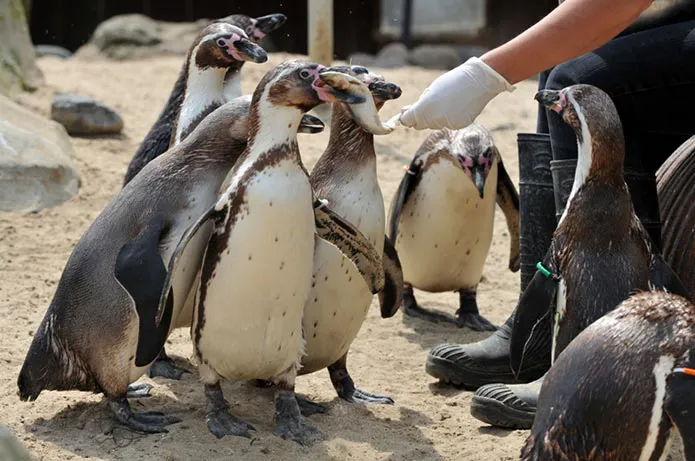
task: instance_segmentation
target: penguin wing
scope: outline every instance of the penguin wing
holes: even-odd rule
[[[404,176],[399,185],[394,197],[389,214],[389,219],[388,236],[395,245],[397,237],[399,220],[403,209],[409,197],[412,193],[420,180],[421,164],[417,155],[411,162]]]
[[[401,264],[396,250],[387,236],[384,240],[384,250],[382,260],[384,271],[385,281],[384,288],[379,293],[379,299],[381,314],[382,318],[389,318],[396,314],[402,303],[404,283],[404,279]]]
[[[695,417],[692,409],[695,408],[695,378],[686,374],[678,373],[670,375],[668,380],[666,396],[664,404],[664,409],[670,420],[675,425],[679,432],[683,443],[684,454],[687,461],[695,460]]]
[[[509,269],[513,272],[517,272],[520,268],[520,227],[519,198],[516,188],[504,166],[501,156],[498,153],[498,178],[496,190],[496,202],[504,214],[507,225],[510,238],[510,248]]]
[[[218,213],[215,209],[215,206],[212,206],[191,226],[185,231],[176,247],[171,255],[162,288],[159,294],[159,300],[156,318],[157,322],[160,322],[165,311],[171,301],[173,292],[171,286],[178,264],[186,246],[203,226]]]
[[[658,290],[665,290],[683,297],[690,300],[691,295],[685,287],[679,277],[666,261],[660,253],[653,253],[650,259],[649,268],[649,273],[650,283]]]
[[[384,270],[380,256],[374,247],[360,231],[347,221],[332,211],[320,201],[316,199],[314,206],[316,233],[319,237],[334,245],[353,262],[364,279],[373,295],[382,290],[385,282]]]
[[[558,282],[552,278],[544,275],[538,270],[520,297],[515,313],[510,342],[510,362],[512,370],[517,377],[526,355],[533,355],[534,351],[549,350],[549,345],[552,340],[551,329],[551,319],[552,305],[555,300]]]
[[[133,299],[139,319],[138,341],[135,362],[136,366],[144,366],[152,362],[157,356],[162,348],[167,337],[172,316],[173,304],[173,296],[169,296],[162,309],[162,313],[158,316],[158,308],[162,287],[166,279],[167,273],[159,251],[159,243],[162,236],[166,231],[166,225],[164,219],[158,218],[149,223],[140,234],[123,245],[117,255],[114,274],[118,281]]]

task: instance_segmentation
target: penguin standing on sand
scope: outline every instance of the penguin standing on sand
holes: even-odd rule
[[[404,313],[428,320],[453,322],[460,327],[466,326],[476,331],[495,330],[494,326],[478,313],[476,294],[493,235],[495,203],[503,210],[508,226],[511,245],[509,267],[513,272],[519,270],[519,207],[517,191],[505,169],[500,155],[489,133],[483,126],[475,124],[461,130],[442,129],[431,134],[418,149],[401,182],[393,199],[389,222],[389,237],[395,244],[401,263],[406,284],[403,303]],[[413,292],[413,287],[431,292],[459,291],[460,306],[454,319],[447,315],[426,310],[418,305]]]
[[[695,349],[695,306],[680,296],[655,291],[639,293],[629,298],[613,311],[599,319],[580,333],[558,357],[546,376],[541,389],[536,416],[529,436],[520,454],[523,461],[557,461],[570,459],[601,460],[664,460],[678,434],[684,445],[685,461],[695,460]]]
[[[199,229],[211,222],[215,228],[205,253],[196,300],[191,334],[207,401],[207,421],[210,431],[219,438],[225,435],[248,436],[253,427],[231,415],[220,386],[221,379],[238,380],[267,379],[276,384],[276,435],[307,445],[323,438],[322,433],[302,417],[294,392],[294,384],[304,348],[302,320],[311,282],[315,231],[319,236],[342,235],[341,250],[349,257],[359,254],[358,267],[364,262],[370,267],[372,293],[383,287],[384,277],[377,253],[365,238],[347,222],[332,219],[331,213],[316,205],[307,173],[301,161],[296,139],[297,127],[303,114],[320,103],[337,101],[356,102],[365,100],[350,91],[351,82],[360,82],[344,73],[333,72],[319,65],[297,61],[287,61],[266,74],[255,90],[250,111],[248,147],[231,172],[229,185],[217,202],[183,237],[175,253],[185,253],[189,243]],[[176,255],[170,263],[170,274],[176,270]]]

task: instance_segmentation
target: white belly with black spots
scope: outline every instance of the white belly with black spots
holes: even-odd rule
[[[432,165],[423,173],[420,181],[402,210],[396,246],[402,266],[405,281],[422,290],[436,292],[473,288],[479,283],[492,238],[496,197],[497,167],[495,162],[488,175],[482,200],[473,182],[450,160],[443,158],[437,163]]]
[[[198,356],[220,375],[230,380],[267,379],[279,374],[300,360],[303,347],[301,324],[304,307],[310,288],[313,260],[314,238],[314,220],[311,189],[305,173],[292,161],[283,161],[277,166],[266,169],[250,182],[246,190],[247,207],[241,211],[227,238],[227,246],[220,254],[211,279],[200,289],[198,297],[205,290],[204,300],[196,305],[192,333]],[[202,321],[198,311],[202,310]]]
[[[355,265],[341,252],[334,246],[317,238],[314,260],[314,272],[311,291],[307,303],[303,324],[306,340],[306,354],[302,362],[303,367],[299,373],[308,373],[322,369],[335,362],[346,353],[357,335],[365,319],[373,297]],[[383,247],[385,219],[385,214],[383,197],[376,178],[376,166],[368,164],[348,181],[334,188],[326,198],[331,209],[357,227],[381,253]]]

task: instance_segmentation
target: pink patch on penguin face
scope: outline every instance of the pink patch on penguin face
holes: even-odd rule
[[[235,59],[239,61],[243,61],[245,60],[239,53],[234,45],[235,42],[241,40],[241,36],[233,33],[229,39],[225,38],[218,38],[216,42],[219,47],[224,49]]]
[[[328,102],[334,102],[335,98],[329,94],[329,90],[330,90],[322,80],[320,79],[319,74],[321,70],[325,69],[325,66],[319,65],[314,69],[308,71],[310,76],[313,77],[312,87],[315,91],[318,97],[321,101]]]
[[[471,169],[473,166],[473,162],[472,158],[468,157],[456,156],[456,157],[464,172],[472,181],[472,173]]]
[[[483,165],[484,167],[484,172],[486,176],[489,171],[490,171],[491,167],[491,163],[490,158],[484,155],[480,155],[478,159],[478,164]]]
[[[250,31],[249,35],[253,36],[256,40],[260,40],[264,38],[266,34],[256,27],[257,21],[254,19],[252,19],[252,26],[250,27]]]

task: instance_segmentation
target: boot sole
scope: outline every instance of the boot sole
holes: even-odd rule
[[[534,381],[545,373],[549,367],[549,365],[542,364],[531,366],[525,369],[521,376],[521,380],[517,380],[511,372],[505,373],[504,372],[483,374],[478,371],[475,372],[459,370],[456,363],[436,356],[428,356],[425,368],[426,373],[446,384],[450,384],[464,389],[473,391],[484,385],[496,383],[511,384],[516,384]]]
[[[516,409],[508,406],[497,400],[484,397],[473,396],[471,403],[470,410],[472,416],[481,421],[496,427],[511,429],[531,429],[535,415],[535,411],[525,411]]]

